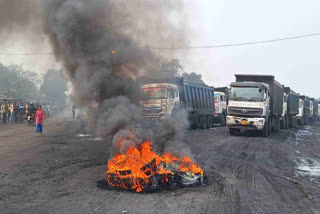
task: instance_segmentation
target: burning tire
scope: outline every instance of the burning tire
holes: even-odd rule
[[[105,179],[110,186],[118,187],[139,192],[145,192],[158,190],[160,188],[168,188],[174,186],[182,187],[187,186],[195,186],[203,184],[203,170],[194,162],[188,157],[178,158],[168,153],[163,154],[162,156],[158,156],[155,152],[151,150],[151,142],[146,141],[134,148],[130,147],[125,154],[118,154],[108,161],[108,170]]]

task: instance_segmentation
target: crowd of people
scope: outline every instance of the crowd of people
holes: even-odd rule
[[[4,101],[1,105],[1,112],[0,119],[2,124],[17,123],[22,123],[26,121],[28,114],[35,114],[38,107],[38,104],[22,102],[12,102]],[[46,113],[47,117],[49,117],[50,111],[50,105],[48,104],[45,109],[46,109]]]
[[[6,101],[6,100],[1,103],[0,104],[1,109],[0,118],[0,124],[22,123],[27,122],[28,115],[35,115],[38,108],[41,104],[45,117],[50,117],[50,113],[54,113],[62,110],[60,105],[52,105],[51,107],[49,103],[45,104],[36,103],[30,102],[14,102]]]

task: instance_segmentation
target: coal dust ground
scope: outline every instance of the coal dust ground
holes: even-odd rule
[[[208,184],[204,186],[171,190],[165,190],[150,194],[140,194],[132,192],[107,188],[104,184],[103,180],[110,151],[110,144],[93,135],[86,133],[80,128],[79,121],[70,119],[64,121],[57,119],[46,120],[44,136],[36,138],[33,128],[23,125],[0,127],[0,214],[11,213],[117,213],[211,213],[241,213],[245,214],[254,213],[283,213],[287,214],[300,213],[320,213],[320,124],[316,123],[296,130],[284,130],[267,138],[260,137],[254,133],[242,133],[238,136],[229,136],[228,129],[218,127],[208,130],[198,130],[188,131],[185,136],[185,140],[193,152],[195,159],[208,175]]]

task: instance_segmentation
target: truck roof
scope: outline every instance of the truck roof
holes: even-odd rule
[[[147,83],[149,84],[144,84],[140,87],[143,88],[148,88],[157,87],[166,86],[177,87],[176,85],[168,83]]]
[[[236,80],[236,82],[245,81],[259,82],[263,82],[267,83],[271,88],[270,84],[274,84],[277,85],[282,88],[282,85],[278,82],[276,81],[274,76],[272,75],[266,75],[248,74],[235,74]]]
[[[263,86],[269,88],[268,84],[261,82],[257,82],[245,81],[243,82],[235,82],[231,83],[231,86],[236,87],[259,87]]]

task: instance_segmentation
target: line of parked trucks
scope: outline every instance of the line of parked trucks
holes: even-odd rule
[[[165,117],[179,117],[179,112],[183,111],[187,113],[191,128],[198,129],[202,129],[211,128],[215,123],[219,123],[223,126],[228,126],[230,134],[234,135],[238,133],[242,130],[255,130],[260,132],[265,137],[269,136],[272,132],[276,132],[281,129],[296,128],[298,125],[303,126],[318,120],[320,117],[319,113],[320,103],[315,99],[296,93],[289,87],[282,85],[275,80],[274,76],[268,75],[249,75],[235,74],[236,80],[228,87],[216,88],[201,84],[188,83],[182,78],[175,78],[168,80],[142,80],[140,84],[140,95],[139,102],[143,115],[146,119],[155,120]]]

